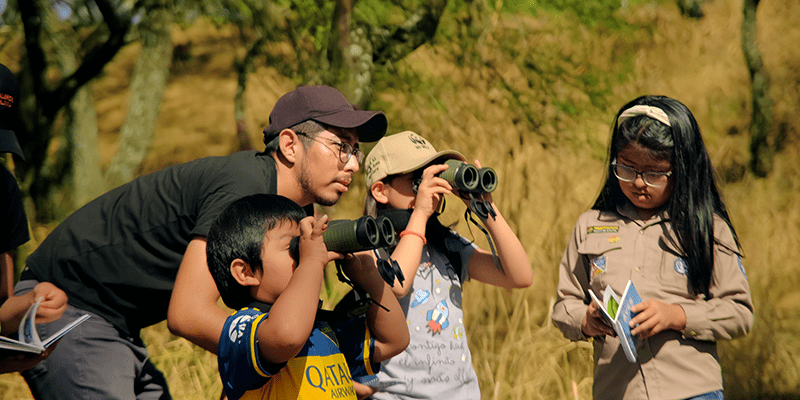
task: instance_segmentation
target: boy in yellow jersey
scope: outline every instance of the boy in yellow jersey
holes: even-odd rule
[[[365,382],[378,371],[379,363],[403,351],[410,341],[404,315],[390,288],[372,265],[363,265],[354,258],[327,251],[322,235],[327,226],[327,215],[320,218],[308,217],[302,207],[282,196],[261,194],[245,197],[232,203],[218,216],[208,236],[207,253],[209,268],[225,304],[237,311],[227,318],[220,338],[218,350],[219,370],[228,400],[247,399],[355,399],[362,388],[358,382]],[[319,296],[325,264],[334,259],[342,260],[344,273],[374,300],[364,317],[338,318],[319,308]],[[290,242],[299,235],[299,260],[292,258]]]

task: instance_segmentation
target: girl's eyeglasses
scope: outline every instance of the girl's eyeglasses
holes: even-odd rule
[[[611,167],[614,174],[618,179],[627,182],[634,182],[640,174],[645,184],[652,187],[659,188],[666,186],[669,176],[671,176],[672,172],[640,171],[628,166],[617,164],[616,159],[611,163]]]

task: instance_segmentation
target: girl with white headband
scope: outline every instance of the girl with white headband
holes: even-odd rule
[[[610,143],[608,169],[601,191],[592,208],[579,217],[560,264],[558,299],[553,311],[553,321],[567,338],[576,341],[593,339],[595,364],[593,398],[601,399],[723,399],[723,383],[715,341],[746,335],[753,323],[753,306],[738,239],[715,181],[715,175],[695,118],[686,106],[676,100],[662,96],[642,96],[628,103],[617,113]],[[620,297],[629,281],[634,285],[642,301],[630,309],[634,316],[629,325],[636,343],[633,352],[635,361],[629,361],[613,328],[604,322],[601,312],[587,291],[602,294],[608,286]]]

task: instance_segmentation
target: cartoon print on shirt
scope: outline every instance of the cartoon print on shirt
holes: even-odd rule
[[[427,327],[432,334],[441,333],[442,329],[446,329],[449,324],[448,318],[449,314],[449,309],[446,300],[442,300],[431,310],[427,311],[426,318],[428,322]]]
[[[459,339],[465,334],[463,324],[458,324],[454,326],[453,331],[453,336],[455,339]]]
[[[430,291],[420,289],[415,292],[414,296],[414,300],[411,303],[409,307],[414,308],[419,305],[427,303],[427,302],[430,298]]]

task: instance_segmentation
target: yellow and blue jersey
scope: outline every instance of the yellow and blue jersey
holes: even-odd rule
[[[227,318],[218,346],[218,357],[219,369],[225,392],[230,400],[247,399],[356,399],[352,379],[361,380],[378,372],[380,364],[371,362],[375,342],[366,326],[366,318],[342,319],[332,319],[329,312],[320,310],[312,332],[307,342],[297,356],[285,363],[275,364],[264,361],[259,355],[256,332],[258,327],[269,315],[256,308],[245,308],[236,312]]]

